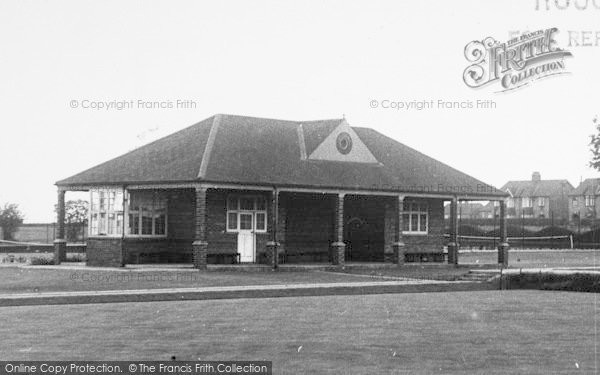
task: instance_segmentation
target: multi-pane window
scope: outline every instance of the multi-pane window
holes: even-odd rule
[[[586,195],[585,198],[585,205],[589,207],[591,206],[595,206],[595,196],[591,195]]]
[[[522,200],[522,207],[524,208],[528,208],[532,207],[532,199],[529,197],[523,197]]]
[[[165,236],[167,219],[166,208],[166,199],[157,192],[136,192],[130,193],[129,206],[128,229],[127,235],[138,236]]]
[[[507,201],[507,208],[514,208],[514,200],[513,198],[509,198]]]
[[[578,200],[575,196],[573,199],[572,197],[572,204],[574,208],[577,208],[579,204]]]
[[[540,207],[544,207],[545,205],[545,201],[547,200],[543,197],[539,197],[537,198],[538,202],[538,206]]]
[[[227,199],[227,232],[236,232],[242,230],[253,230],[257,232],[266,232],[267,224],[266,202],[264,197],[260,196],[246,196],[230,195]]]
[[[98,189],[90,191],[89,236],[118,236],[123,234],[124,219],[123,190],[119,189]]]
[[[403,233],[413,233],[426,234],[428,230],[428,206],[426,203],[414,202],[404,202],[403,213]]]

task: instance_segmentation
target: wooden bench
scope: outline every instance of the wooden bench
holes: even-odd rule
[[[239,264],[241,260],[241,253],[212,253],[207,255],[207,263],[212,264]]]
[[[405,253],[405,262],[410,263],[421,263],[431,262],[442,263],[446,261],[446,254],[441,251],[437,252],[425,252],[415,253],[413,252]]]

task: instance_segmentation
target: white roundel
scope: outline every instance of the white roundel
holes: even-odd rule
[[[349,133],[345,132],[342,132],[337,136],[336,141],[336,146],[338,151],[342,154],[348,154],[352,149],[352,139]]]

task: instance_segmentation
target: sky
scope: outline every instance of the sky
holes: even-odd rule
[[[0,6],[0,203],[18,203],[26,222],[51,222],[55,219],[56,182],[218,113],[296,120],[346,118],[350,125],[370,127],[487,183],[499,187],[509,180],[530,180],[532,171],[539,171],[543,179],[567,179],[576,187],[581,178],[598,177],[598,172],[589,168],[589,137],[594,131],[593,118],[600,113],[596,86],[600,79],[600,27],[597,22],[600,12],[591,0],[547,2],[543,0],[313,1],[61,1],[3,0]],[[463,82],[463,72],[469,64],[463,53],[468,42],[491,37],[504,43],[513,33],[558,27],[557,44],[574,55],[565,60],[567,73],[534,82],[521,89],[499,93],[497,84],[473,89]],[[479,101],[493,101],[495,108],[437,108],[438,103]],[[392,102],[431,101],[436,105],[422,110],[388,108]],[[134,104],[117,110],[118,103]],[[67,200],[81,196],[68,192]]]

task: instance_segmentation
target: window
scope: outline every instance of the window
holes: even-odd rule
[[[507,201],[507,208],[514,208],[514,200],[513,198],[509,198]]]
[[[124,195],[122,189],[98,189],[90,191],[89,236],[119,236],[123,234],[124,205],[123,204]]]
[[[428,207],[426,203],[412,202],[404,202],[403,220],[403,232],[408,233],[427,234],[428,230]]]
[[[578,203],[579,203],[577,198],[575,197],[576,198],[572,198],[572,205],[575,209],[576,208],[578,207]]]
[[[260,196],[248,196],[230,195],[227,199],[227,221],[226,226],[228,232],[237,232],[241,230],[253,230],[264,233],[267,229],[267,221],[266,202],[264,197]]]
[[[523,197],[522,200],[522,207],[524,208],[528,208],[532,207],[532,199],[529,197]]]
[[[545,201],[547,200],[543,197],[538,197],[538,206],[540,207],[544,207],[545,205]]]
[[[166,199],[156,192],[141,192],[138,191],[130,193],[128,223],[128,230],[127,234],[133,236],[165,236],[167,231]]]
[[[589,207],[594,206],[595,206],[595,196],[591,195],[586,195],[585,198],[585,206]]]

